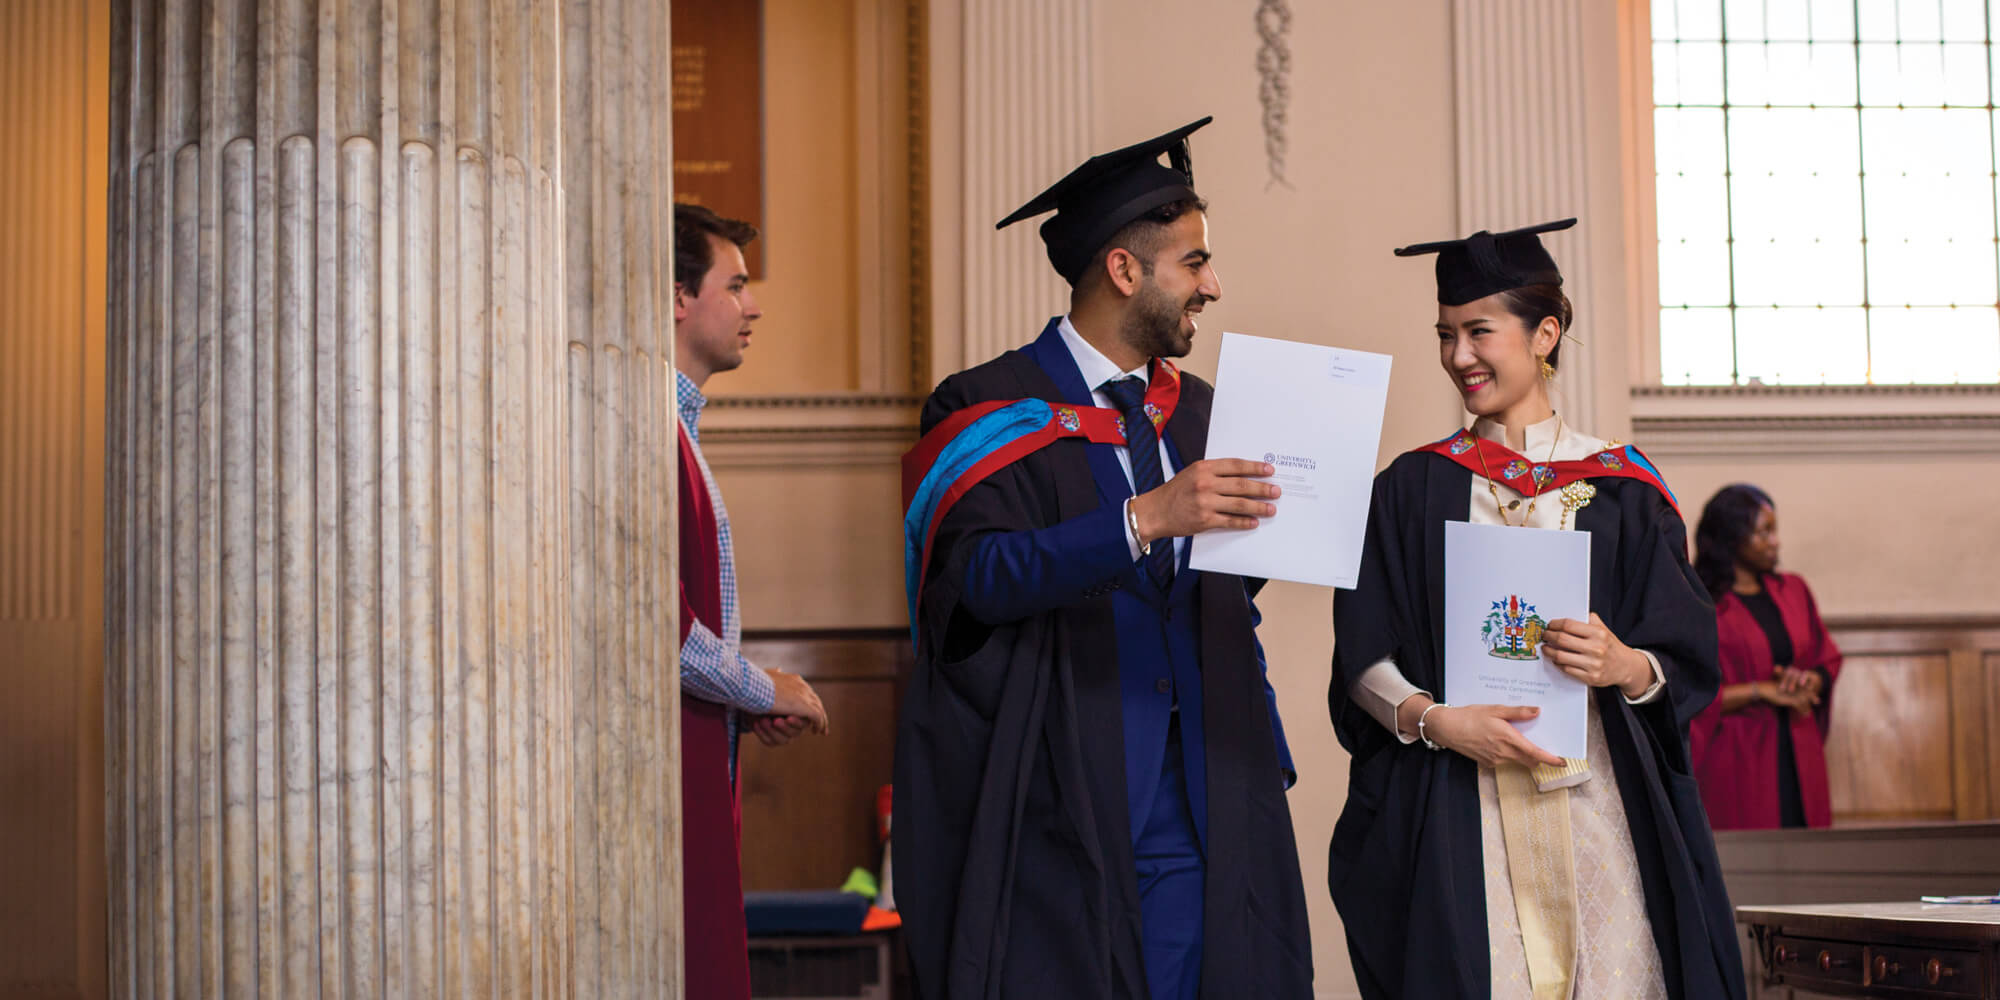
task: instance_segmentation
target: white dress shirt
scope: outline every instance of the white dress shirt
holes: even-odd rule
[[[1058,331],[1079,369],[1085,383],[1090,389],[1093,402],[1098,407],[1117,410],[1117,406],[1102,389],[1103,385],[1118,378],[1130,376],[1139,378],[1143,386],[1150,386],[1150,360],[1133,371],[1124,371],[1084,339],[1074,327],[1069,316],[1065,315],[1058,324]],[[1171,479],[1176,471],[1162,433],[1158,443],[1163,479]],[[1133,486],[1131,462],[1128,449],[1121,447],[1114,449],[1129,488]],[[1128,530],[1125,535],[1134,563],[1141,557],[1137,541]],[[1172,539],[1177,566],[1184,550],[1186,538],[1176,537]]]
[[[1530,500],[1503,483],[1495,483],[1501,503],[1507,507],[1505,520],[1485,477],[1473,474],[1468,521],[1476,524],[1499,525],[1505,523],[1522,524],[1546,530],[1576,530],[1574,516],[1565,526],[1561,498],[1555,490],[1542,495],[1529,513]],[[1349,697],[1405,744],[1414,742],[1416,735],[1401,733],[1396,724],[1396,709],[1406,698],[1421,693],[1436,699],[1437,695],[1414,686],[1391,657],[1370,666],[1351,684]],[[1553,416],[1526,429],[1524,455],[1536,460],[1571,461],[1583,459],[1605,449],[1608,443],[1560,423],[1560,417]],[[1665,688],[1663,668],[1654,653],[1639,649],[1651,664],[1655,681],[1641,696],[1626,699],[1631,704],[1645,704],[1657,699]],[[1505,429],[1497,422],[1482,417],[1472,425],[1475,435],[1505,445]]]

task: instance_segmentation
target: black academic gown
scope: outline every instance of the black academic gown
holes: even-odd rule
[[[1375,482],[1358,587],[1335,594],[1336,649],[1329,703],[1338,738],[1352,755],[1349,793],[1331,843],[1329,886],[1344,923],[1361,993],[1370,998],[1490,996],[1490,972],[1476,763],[1460,754],[1402,743],[1346,696],[1350,684],[1369,666],[1390,655],[1414,685],[1443,692],[1444,522],[1468,519],[1472,473],[1438,454],[1412,453],[1399,457]],[[1745,996],[1737,937],[1711,834],[1689,763],[1687,724],[1716,694],[1720,676],[1713,606],[1686,559],[1685,524],[1653,486],[1629,479],[1598,478],[1596,499],[1576,514],[1576,527],[1591,534],[1591,607],[1627,645],[1657,654],[1667,681],[1659,700],[1634,707],[1610,687],[1594,691],[1636,853],[1648,912],[1670,996],[1698,1000]]]
[[[966,494],[940,524],[919,609],[920,642],[898,732],[893,830],[897,899],[918,993],[933,1000],[1144,998],[1147,994],[1138,890],[1127,812],[1118,653],[1109,588],[1102,585],[1071,606],[1002,626],[985,627],[959,605],[972,536],[1046,527],[1097,509],[1100,500],[1082,439],[1058,441],[991,476]],[[1310,997],[1311,959],[1303,889],[1243,578],[1205,573],[1197,584],[1208,792],[1202,997]],[[925,432],[961,407],[997,399],[1062,399],[1055,383],[1026,354],[1015,351],[941,383],[923,410]],[[1202,457],[1213,387],[1184,374],[1179,403],[1165,431],[1184,461]]]

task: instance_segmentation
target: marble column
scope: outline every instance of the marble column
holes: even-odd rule
[[[106,771],[111,993],[145,997],[671,996],[680,980],[671,402],[666,299],[669,239],[665,5],[651,0],[119,0],[113,10],[107,346]]]

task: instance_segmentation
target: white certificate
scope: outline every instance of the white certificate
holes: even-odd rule
[[[1590,534],[1580,531],[1555,531],[1447,521],[1445,525],[1445,694],[1448,704],[1532,705],[1542,709],[1537,719],[1514,725],[1535,744],[1566,759],[1587,757],[1587,686],[1558,669],[1540,654],[1545,623],[1559,619],[1589,620]]]
[[[1282,487],[1275,516],[1263,519],[1255,530],[1217,529],[1195,538],[1189,564],[1194,569],[1346,588],[1356,585],[1392,360],[1385,355],[1224,332],[1206,449],[1207,457],[1260,460],[1275,466],[1276,475],[1266,480]]]

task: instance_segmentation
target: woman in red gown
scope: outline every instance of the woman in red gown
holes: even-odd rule
[[[1717,699],[1692,723],[1690,737],[1695,772],[1712,826],[1717,830],[1830,826],[1831,818],[1824,744],[1830,719],[1832,689],[1843,658],[1822,622],[1813,596],[1802,577],[1777,571],[1779,548],[1775,508],[1767,494],[1753,486],[1741,484],[1724,487],[1705,506],[1697,532],[1695,567],[1715,599],[1723,680]]]

